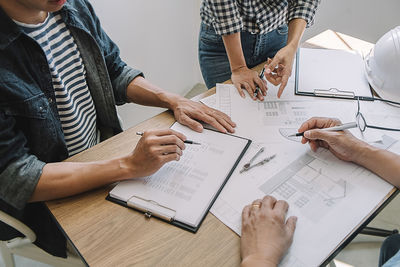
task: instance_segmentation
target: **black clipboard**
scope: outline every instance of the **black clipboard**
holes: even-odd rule
[[[369,97],[365,96],[358,96],[352,91],[347,91],[339,89],[334,87],[325,89],[317,88],[315,88],[313,92],[307,92],[299,91],[299,81],[300,59],[300,49],[301,51],[300,47],[297,51],[296,55],[295,74],[295,95],[306,96],[318,97],[329,98],[342,99],[355,100],[360,99],[358,100],[369,101],[374,101],[374,97],[373,96]]]
[[[168,214],[172,214],[176,211],[167,207],[161,205],[151,200],[144,199],[140,197],[136,196],[131,196],[148,202],[152,202],[153,205],[157,205],[162,208],[165,209],[165,213],[161,214],[136,206],[128,205],[128,203],[124,201],[111,197],[109,193],[105,199],[118,204],[130,208],[143,213],[146,218],[156,217],[156,218],[190,232],[195,233],[197,232],[208,213],[214,203],[218,197],[222,190],[236,168],[243,156],[246,152],[252,142],[251,140],[246,138],[234,135],[227,134],[241,139],[248,140],[234,164],[210,203],[205,212],[198,225],[194,227],[192,226],[174,219],[173,216],[168,216]],[[207,130],[216,131],[211,129]]]

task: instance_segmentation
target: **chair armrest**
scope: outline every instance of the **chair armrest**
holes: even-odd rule
[[[36,239],[36,236],[34,232],[27,226],[23,223],[11,216],[4,212],[0,210],[0,221],[1,221],[17,230],[21,233],[28,239],[29,239],[32,244]]]

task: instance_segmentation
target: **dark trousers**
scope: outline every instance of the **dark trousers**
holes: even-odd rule
[[[379,263],[379,267],[380,267],[384,264],[397,253],[400,249],[400,234],[394,234],[385,239],[381,247],[380,254]]]

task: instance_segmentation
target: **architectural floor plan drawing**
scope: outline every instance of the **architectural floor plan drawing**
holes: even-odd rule
[[[296,208],[305,216],[310,220],[316,222],[325,216],[335,204],[344,199],[351,187],[345,179],[352,176],[358,167],[356,166],[352,169],[342,178],[330,175],[330,171],[325,169],[330,167],[322,161],[308,154],[304,154],[285,168],[261,185],[259,189],[267,195],[273,195],[279,199],[283,199],[292,204],[292,208]]]
[[[295,215],[298,219],[293,244],[279,266],[289,267],[294,266],[298,267],[319,266],[331,256],[350,233],[355,232],[360,226],[387,198],[388,194],[394,190],[393,186],[366,169],[355,164],[339,160],[328,150],[321,148],[313,153],[307,144],[301,144],[301,137],[289,137],[289,135],[296,133],[300,125],[312,117],[337,117],[342,123],[355,122],[358,102],[349,100],[327,99],[293,96],[293,90],[286,89],[283,96],[278,99],[273,88],[269,87],[268,94],[263,101],[253,100],[246,94],[245,98],[241,97],[234,86],[226,84],[221,85],[217,84],[216,100],[216,108],[229,114],[236,124],[235,135],[244,136],[253,140],[252,144],[211,209],[213,214],[236,233],[241,234],[241,213],[243,208],[257,199],[261,199],[266,195],[271,195],[280,200],[286,200],[289,204],[288,217]],[[363,134],[358,128],[349,130],[354,136],[383,149],[389,149],[396,153],[400,153],[400,133],[380,131],[368,128]],[[389,127],[399,124],[398,118],[385,116],[385,114],[397,114],[398,110],[390,106],[363,100],[361,109],[369,124]],[[277,155],[272,160],[265,164],[240,173],[241,169],[261,147],[265,147],[263,158]]]
[[[256,199],[261,199],[266,195],[271,195],[278,199],[287,201],[289,205],[288,216],[297,216],[298,220],[293,243],[291,248],[279,266],[319,266],[342,240],[376,207],[376,203],[382,201],[393,186],[378,177],[366,169],[355,164],[338,160],[329,150],[320,149],[316,152],[309,151],[307,147],[296,142],[290,142],[290,146],[259,142],[255,142],[249,149],[212,208],[211,212],[225,224],[240,235],[241,231],[241,212],[244,206],[249,204]],[[271,162],[243,173],[239,173],[240,168],[258,151],[260,147],[265,147],[262,157],[278,154]],[[373,145],[396,152],[400,151],[400,143],[395,139],[384,135],[381,141]]]

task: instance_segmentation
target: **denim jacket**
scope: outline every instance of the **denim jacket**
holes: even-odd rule
[[[33,226],[31,220],[40,220],[30,218],[27,214],[32,213],[31,209],[42,203],[27,204],[34,190],[46,163],[62,161],[68,157],[67,149],[57,109],[51,74],[46,57],[40,46],[32,39],[21,31],[18,27],[0,7],[0,208],[5,211]],[[120,58],[118,48],[102,29],[99,21],[90,3],[86,0],[69,0],[61,10],[61,16],[74,37],[87,71],[86,77],[88,86],[95,105],[97,116],[97,124],[103,140],[122,131],[118,118],[115,105],[120,105],[127,102],[126,90],[129,83],[136,77],[143,73],[127,66]],[[0,224],[0,240],[5,231]]]

